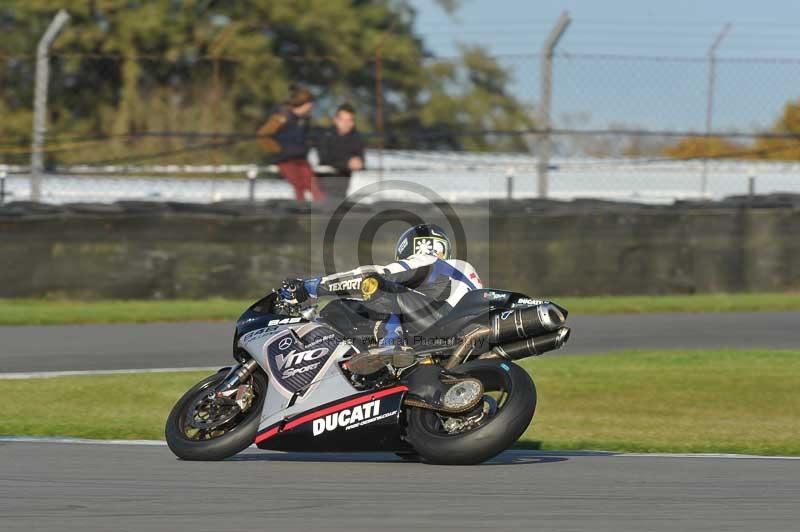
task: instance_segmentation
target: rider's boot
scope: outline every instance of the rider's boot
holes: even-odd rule
[[[404,331],[398,315],[390,315],[385,324],[383,338],[378,338],[377,332],[381,328],[376,326],[376,340],[378,340],[378,347],[372,348],[366,352],[355,355],[348,362],[348,368],[352,373],[364,376],[374,374],[390,366],[396,369],[400,369],[413,365],[416,359],[411,348],[403,344]]]

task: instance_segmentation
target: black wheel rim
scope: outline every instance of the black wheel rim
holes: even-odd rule
[[[242,412],[237,405],[224,401],[216,402],[209,399],[209,392],[223,380],[225,374],[221,374],[200,387],[185,404],[178,416],[178,427],[182,436],[189,441],[206,441],[218,438],[232,431],[257,410],[254,406],[258,401],[257,400],[264,393],[259,380],[251,377],[246,383],[253,386],[254,397],[248,409]],[[200,428],[205,424],[209,428]]]

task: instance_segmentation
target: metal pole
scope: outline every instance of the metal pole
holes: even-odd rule
[[[379,178],[382,184],[383,178],[383,152],[385,145],[384,133],[383,98],[383,79],[382,62],[383,40],[380,45],[376,48],[375,55],[375,91],[376,105],[375,126],[378,137],[378,166]]]
[[[714,41],[708,50],[707,54],[709,61],[709,72],[707,92],[707,99],[705,129],[706,149],[707,151],[712,128],[713,105],[716,77],[716,52],[719,46],[732,27],[731,23],[727,23],[716,37]],[[705,197],[707,193],[708,181],[708,159],[704,157],[701,182],[701,197]]]
[[[68,13],[62,9],[57,13],[39,42],[37,48],[34,101],[34,109],[31,154],[31,201],[39,201],[41,196],[41,181],[44,168],[43,155],[43,146],[46,133],[47,97],[49,74],[49,50],[50,46],[70,18]]]
[[[378,163],[379,191],[383,193],[383,179],[384,175],[383,154],[385,147],[384,122],[384,100],[383,77],[383,52],[386,42],[392,34],[398,19],[396,17],[384,32],[375,49],[375,96],[376,102],[375,128],[379,138],[378,153]]]
[[[258,175],[258,171],[257,168],[252,168],[247,171],[247,175],[249,186],[249,191],[248,195],[250,204],[255,202],[255,191],[256,179]]]
[[[572,20],[568,12],[564,11],[549,34],[543,46],[542,52],[540,98],[540,127],[544,132],[539,144],[538,179],[537,191],[540,198],[546,198],[548,193],[548,171],[552,145],[551,131],[552,127],[550,114],[551,110],[552,86],[552,61],[554,50]]]
[[[3,206],[5,202],[6,192],[5,193],[6,177],[6,171],[0,171],[0,206]]]

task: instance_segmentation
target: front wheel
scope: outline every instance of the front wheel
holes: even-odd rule
[[[510,361],[476,360],[457,367],[452,371],[471,376],[481,381],[484,387],[484,398],[472,411],[457,415],[445,414],[422,408],[410,408],[407,412],[407,437],[410,444],[427,462],[439,464],[466,465],[482,463],[511,446],[524,432],[532,420],[536,405],[536,388],[530,376],[520,367]]]
[[[242,385],[240,396],[231,396],[215,397],[213,391],[224,379],[227,373],[223,371],[204,379],[188,391],[174,406],[166,422],[165,435],[169,447],[175,455],[184,460],[215,461],[232,456],[243,450],[253,443],[258,427],[267,386],[266,376],[258,370]]]

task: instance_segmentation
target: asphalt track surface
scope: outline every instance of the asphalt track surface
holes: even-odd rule
[[[231,346],[233,323],[207,323],[49,326],[0,327],[0,373],[19,372],[190,367],[224,365],[231,363]],[[755,313],[661,314],[627,314],[592,316],[570,316],[568,323],[574,332],[567,346],[555,354],[586,354],[628,349],[677,349],[756,348],[800,349],[800,312],[759,312]]]
[[[800,460],[618,456],[600,453],[541,453],[533,451],[509,451],[481,466],[451,467],[402,462],[390,454],[325,455],[287,454],[248,450],[233,459],[214,463],[184,462],[175,459],[165,446],[89,445],[46,443],[0,443],[0,522],[4,531],[187,530],[197,531],[250,530],[406,531],[411,530],[585,530],[594,532],[695,530],[764,532],[797,530],[800,513]]]

